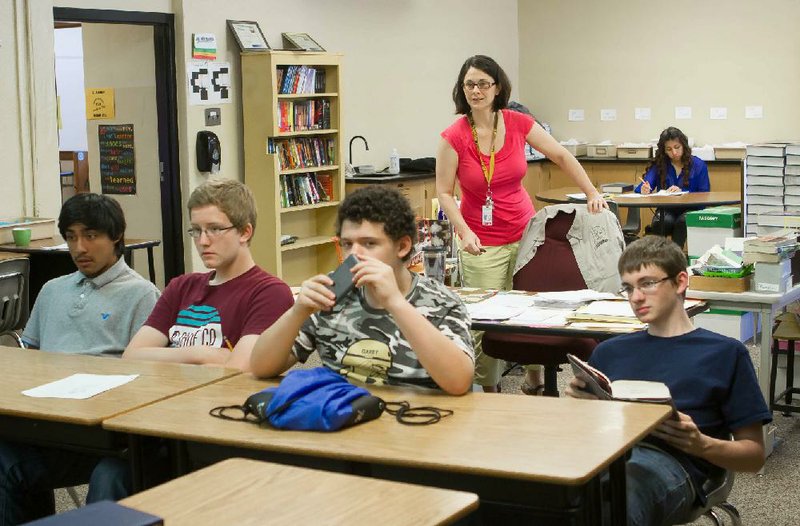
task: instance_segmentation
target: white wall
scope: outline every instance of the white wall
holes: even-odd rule
[[[554,135],[561,140],[571,137],[587,140],[640,141],[655,138],[667,125],[677,125],[699,144],[741,140],[748,142],[800,137],[797,124],[800,119],[800,97],[796,96],[800,80],[800,32],[797,24],[800,19],[800,3],[793,0],[704,0],[674,0],[665,4],[633,0],[606,0],[602,2],[571,0],[519,0],[519,22],[520,78],[524,100],[542,120],[552,123]],[[763,105],[763,120],[744,119],[745,105]],[[633,117],[634,107],[652,107],[652,121],[636,121]],[[692,106],[692,120],[674,120],[674,106]],[[728,120],[709,120],[709,107],[728,107]],[[586,121],[580,123],[567,121],[569,108],[585,108]],[[600,122],[599,109],[617,108],[617,122]]]
[[[84,151],[88,149],[86,133],[86,113],[85,108],[82,29],[79,27],[59,29],[55,31],[54,35],[57,90],[61,124],[59,131],[59,148],[63,151]]]

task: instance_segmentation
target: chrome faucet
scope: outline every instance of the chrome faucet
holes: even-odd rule
[[[353,141],[357,139],[361,139],[364,142],[365,148],[368,152],[369,150],[368,143],[364,137],[360,135],[357,135],[352,137],[349,143],[349,163],[352,167],[352,151]]]

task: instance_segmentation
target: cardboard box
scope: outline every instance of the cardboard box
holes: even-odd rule
[[[721,206],[686,212],[687,236],[687,251],[689,256],[699,257],[716,244],[723,246],[727,237],[742,237],[741,209],[737,206]]]
[[[615,158],[617,155],[617,148],[615,145],[599,144],[587,144],[587,157],[600,158]]]
[[[689,289],[708,291],[731,292],[745,292],[750,290],[752,275],[739,278],[711,277],[707,276],[690,275],[689,280]]]
[[[55,236],[55,219],[24,217],[17,218],[5,219],[0,220],[0,244],[7,244],[14,243],[12,228],[23,227],[31,228],[31,240],[51,238]]]
[[[715,156],[717,160],[729,160],[727,159],[743,160],[746,154],[746,149],[743,147],[738,147],[734,148],[728,147],[715,147],[714,150]]]
[[[583,142],[584,143],[572,144],[561,144],[574,156],[587,156],[587,143]]]
[[[753,313],[744,311],[717,309],[709,309],[709,310],[698,314],[692,318],[695,327],[707,329],[707,330],[745,342],[753,338],[754,332]]]
[[[625,147],[617,146],[617,158],[642,159],[649,159],[651,155],[651,146],[635,147]]]

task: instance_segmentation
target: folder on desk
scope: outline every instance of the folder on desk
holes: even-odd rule
[[[110,501],[100,501],[72,510],[27,523],[23,526],[91,526],[98,525],[133,526],[163,526],[164,522],[162,518]]]

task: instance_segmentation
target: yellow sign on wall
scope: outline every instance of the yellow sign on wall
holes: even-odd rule
[[[88,88],[86,91],[86,112],[87,120],[106,119],[114,118],[115,114],[114,93],[114,88]]]

